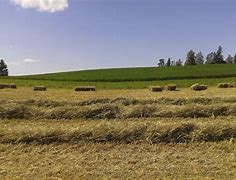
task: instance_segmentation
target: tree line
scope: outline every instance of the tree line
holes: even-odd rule
[[[165,59],[159,59],[158,65],[159,67],[168,66],[181,66],[194,65],[213,64],[229,64],[236,63],[236,53],[234,56],[230,55],[225,59],[224,60],[223,52],[223,48],[220,46],[219,46],[216,52],[212,52],[207,55],[206,58],[203,56],[202,52],[196,53],[192,50],[190,50],[187,54],[186,60],[185,63],[180,59],[176,61],[171,60],[169,57],[165,63]]]

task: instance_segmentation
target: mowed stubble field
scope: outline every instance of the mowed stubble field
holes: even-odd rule
[[[236,134],[236,88],[222,89],[211,87],[206,91],[198,92],[191,91],[188,87],[174,92],[165,91],[158,93],[152,93],[146,89],[140,90],[100,90],[96,92],[75,92],[71,89],[50,89],[45,92],[33,92],[31,88],[20,88],[15,90],[11,89],[0,90],[1,107],[0,112],[0,179],[71,179],[82,178],[86,179],[97,178],[109,179],[113,178],[124,179],[128,178],[135,179],[155,179],[159,178],[170,179],[234,179],[236,175],[236,144],[235,140]]]

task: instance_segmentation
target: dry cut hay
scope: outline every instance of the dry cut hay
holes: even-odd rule
[[[150,86],[150,90],[153,92],[162,92],[164,88],[161,86]]]
[[[236,87],[235,84],[229,83],[219,83],[217,86],[217,88],[231,88]]]
[[[34,88],[33,86],[33,91],[46,91],[47,89],[47,87],[43,86],[35,86]]]
[[[170,91],[175,91],[177,87],[175,84],[168,84],[167,86],[166,84],[166,89]]]
[[[192,90],[197,91],[207,90],[207,86],[206,85],[196,83],[195,85],[194,83],[191,87]]]
[[[80,86],[78,87],[77,87],[73,90],[76,91],[96,91],[96,87],[94,86]]]

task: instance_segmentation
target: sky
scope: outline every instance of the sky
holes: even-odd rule
[[[187,52],[192,49],[196,52],[202,51],[205,56],[210,52],[215,51],[219,45],[223,46],[225,58],[229,54],[235,55],[236,51],[236,0],[0,0],[0,58],[4,59],[8,66],[10,75],[34,74],[50,72],[57,72],[88,69],[147,66],[156,66],[159,59],[164,58],[180,59],[185,60]]]

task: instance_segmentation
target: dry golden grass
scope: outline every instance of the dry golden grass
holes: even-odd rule
[[[110,142],[115,143],[138,143],[143,142],[153,144],[163,143],[206,142],[218,142],[226,140],[233,142],[235,142],[236,134],[236,118],[232,117],[227,119],[220,118],[214,119],[161,119],[131,119],[123,121],[123,120],[95,120],[73,120],[67,121],[59,120],[43,120],[21,121],[7,120],[0,122],[0,143],[10,143],[17,144],[21,143],[32,144],[58,144],[65,143],[76,144],[82,142],[93,143],[95,142],[106,143]]]
[[[104,144],[90,143],[74,145],[63,144],[59,145],[15,145],[5,144],[0,145],[0,150],[1,154],[0,161],[0,175],[1,179],[163,179],[234,179],[236,176],[236,145],[229,142],[221,142],[223,143],[168,144],[151,145],[149,144]]]
[[[45,92],[35,92],[30,88],[20,88],[15,90],[11,89],[4,89],[0,90],[0,99],[10,99],[14,100],[31,99],[37,99],[58,100],[62,100],[66,101],[71,100],[84,100],[98,98],[116,98],[120,97],[140,99],[147,99],[170,98],[183,98],[204,97],[211,98],[216,97],[227,98],[236,97],[236,88],[228,89],[210,88],[206,91],[194,92],[189,88],[179,89],[179,91],[166,91],[160,92],[154,93],[156,92],[151,92],[147,89],[141,90],[99,90],[95,92],[74,92],[73,88],[72,90],[60,89],[49,89]]]
[[[95,92],[74,92],[73,90],[51,89],[45,92],[35,92],[28,88],[21,88],[17,89],[0,89],[0,119],[0,179],[162,179],[236,179],[236,173],[236,93],[236,88],[228,89],[210,88],[206,91],[196,92],[189,88],[176,91],[166,91],[155,93],[145,90],[103,90]],[[115,117],[118,113],[121,117]]]
[[[10,100],[4,99],[0,100],[0,119],[29,119],[33,120],[44,119],[59,119],[57,120],[66,119],[68,120],[73,119],[116,119],[143,118],[203,118],[201,117],[209,118],[213,118],[221,116],[227,117],[228,116],[236,116],[236,98],[223,98],[217,97],[211,98],[203,97],[181,98],[167,98],[143,99],[139,98],[133,99],[123,97],[114,99],[106,98],[99,98],[83,100],[80,99],[76,100],[60,100],[38,99],[26,99]]]

